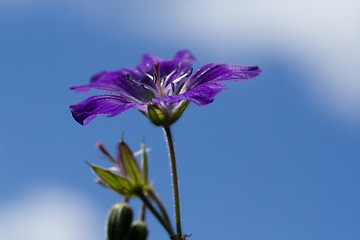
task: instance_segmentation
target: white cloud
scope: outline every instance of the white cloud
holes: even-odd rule
[[[22,196],[9,202],[1,202],[0,209],[0,239],[13,240],[97,240],[99,234],[95,229],[103,229],[95,225],[96,214],[94,212],[94,207],[84,198],[70,191],[62,189],[57,189],[53,187],[49,188],[35,189],[28,191]]]
[[[150,41],[161,39],[161,43],[168,41],[183,47],[187,45],[196,45],[200,48],[218,54],[229,56],[251,49],[252,54],[259,56],[270,49],[286,59],[299,59],[299,66],[311,76],[304,83],[324,105],[340,116],[360,120],[360,73],[357,69],[360,62],[360,16],[358,12],[360,5],[359,0],[306,0],[300,1],[278,0],[263,0],[243,1],[235,0],[157,1],[134,1],[130,2],[116,1],[103,2],[94,0],[63,1],[53,1],[57,4],[66,4],[93,26],[92,30],[107,31],[121,35],[129,34]],[[39,2],[44,0],[35,0]]]
[[[190,5],[182,2],[178,6],[184,14],[177,16],[178,26],[174,28],[181,32],[187,32],[186,36],[190,36],[213,50],[225,51],[230,54],[235,49],[243,44],[254,50],[255,46],[259,46],[259,51],[265,50],[264,46],[272,48],[281,55],[293,59],[299,59],[300,67],[306,71],[311,76],[308,81],[304,81],[323,104],[343,117],[360,119],[360,72],[358,68],[360,61],[360,15],[358,11],[360,7],[360,2],[355,0],[329,1],[310,0],[296,1],[285,1],[281,0],[269,1],[259,0],[255,1],[197,1]],[[255,52],[254,54],[261,54],[261,52]]]
[[[137,34],[138,37],[154,41],[160,38],[164,41],[171,41],[182,46],[195,43],[202,49],[210,49],[215,54],[230,56],[251,49],[252,54],[259,56],[270,49],[286,59],[297,59],[300,68],[308,74],[309,78],[302,81],[305,87],[310,89],[314,97],[324,107],[341,117],[356,121],[360,119],[360,71],[357,70],[360,63],[360,15],[358,11],[360,7],[360,2],[356,0],[307,0],[299,1],[277,0],[259,0],[249,1],[227,0],[222,1],[214,0],[203,0],[191,1],[176,1],[134,2],[125,5],[120,2],[108,4],[89,4],[85,8],[78,5],[78,10],[86,16],[91,16],[92,23],[101,24],[108,27],[113,26],[108,30],[122,34]],[[124,22],[132,22],[128,27]]]

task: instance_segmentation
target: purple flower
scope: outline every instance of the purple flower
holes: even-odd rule
[[[189,101],[193,102],[200,106],[205,106],[211,103],[219,92],[227,87],[220,81],[242,81],[258,76],[262,71],[256,66],[249,66],[235,65],[220,63],[212,63],[201,67],[193,72],[192,65],[196,60],[189,51],[184,50],[178,52],[172,60],[165,60],[151,54],[147,54],[143,56],[139,65],[134,69],[125,68],[118,70],[101,72],[93,76],[88,85],[78,86],[72,86],[71,89],[80,93],[85,93],[91,89],[105,90],[111,94],[93,96],[77,104],[70,106],[70,110],[76,121],[83,125],[87,124],[97,116],[102,116],[113,117],[129,109],[135,108],[141,112],[151,120],[154,124],[164,126],[169,125],[176,121],[181,115],[188,105]]]

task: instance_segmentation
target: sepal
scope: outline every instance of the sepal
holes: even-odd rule
[[[119,162],[119,166],[122,166],[124,173],[131,183],[132,187],[138,187],[142,185],[142,173],[140,168],[135,158],[133,153],[128,146],[124,141],[120,141],[119,145],[118,146],[118,157],[117,161]]]
[[[141,192],[145,190],[149,187],[148,178],[148,161],[146,149],[144,143],[141,144],[141,163],[142,167],[141,169],[135,157],[137,153],[134,154],[125,142],[121,140],[118,145],[117,154],[117,158],[113,158],[110,154],[101,143],[98,143],[97,146],[111,162],[115,164],[115,166],[108,168],[101,167],[93,164],[87,163],[93,170],[99,178],[94,181],[99,184],[120,194],[126,197],[135,197]]]
[[[173,111],[171,115],[170,122],[169,126],[170,125],[177,121],[181,116],[187,107],[189,105],[190,101],[183,101],[183,102],[179,104],[180,105],[176,107]]]
[[[127,197],[131,197],[134,196],[134,190],[130,183],[128,179],[107,169],[88,163],[88,164],[98,176],[101,180],[101,184],[104,186]]]
[[[141,158],[141,165],[143,173],[142,174],[143,182],[144,186],[147,186],[148,184],[148,158],[146,149],[144,141],[141,144],[141,153],[142,151]]]
[[[168,114],[166,110],[161,108],[160,106],[149,102],[148,107],[148,117],[150,121],[154,124],[158,126],[169,126],[170,122],[170,120]]]

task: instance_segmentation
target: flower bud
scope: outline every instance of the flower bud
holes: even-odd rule
[[[107,240],[125,240],[130,228],[133,216],[133,212],[129,205],[126,203],[118,203],[114,205],[113,206],[110,211],[108,216],[107,227]]]
[[[148,230],[145,222],[143,221],[137,221],[133,222],[130,228],[127,238],[127,240],[146,240],[148,234]]]

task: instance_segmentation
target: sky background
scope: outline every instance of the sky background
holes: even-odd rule
[[[360,4],[354,0],[330,1],[266,1],[262,0],[248,1],[140,1],[0,0],[0,195],[0,239],[13,240],[104,240],[104,222],[109,208],[122,198],[92,183],[94,176],[84,161],[105,165],[94,144],[101,140],[112,154],[124,130],[125,140],[134,151],[138,150],[143,136],[149,148],[150,178],[172,216],[173,209],[170,170],[162,130],[154,126],[137,111],[131,110],[114,118],[98,117],[85,127],[73,120],[67,106],[81,101],[87,97],[70,91],[68,86],[86,84],[92,75],[103,70],[136,66],[144,53],[150,52],[165,58],[172,58],[178,50],[189,49],[197,59],[195,68],[211,62],[223,62],[235,64],[258,65],[264,70],[258,78],[239,83],[228,83],[229,89],[220,93],[212,104],[204,108],[191,104],[182,117],[173,127],[178,160],[183,228],[183,232],[194,234],[190,239],[307,240],[357,240],[360,236],[360,162],[360,45]],[[168,239],[166,233],[152,216],[148,214],[149,240]],[[134,199],[131,203],[137,215],[138,201]]]

